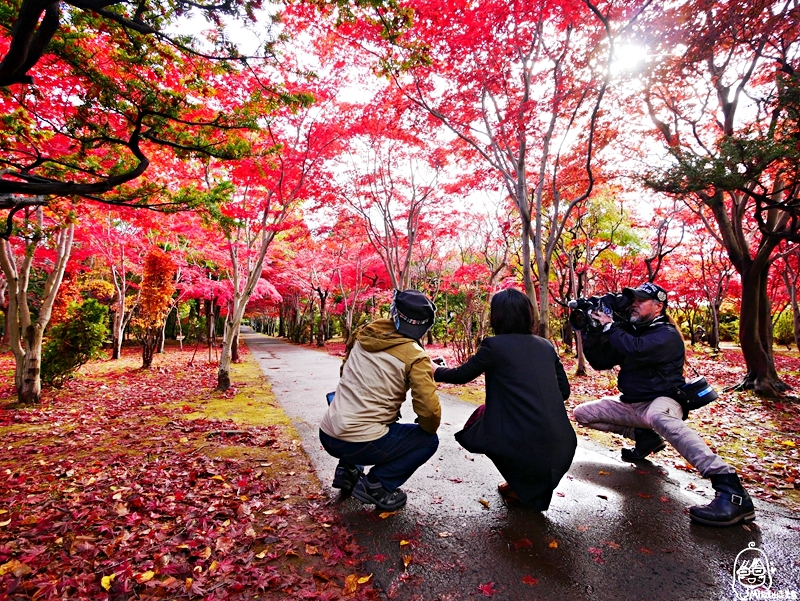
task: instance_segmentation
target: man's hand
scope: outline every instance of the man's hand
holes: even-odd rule
[[[595,312],[590,312],[590,316],[597,320],[601,324],[604,326],[612,322],[612,317],[604,312],[600,311],[593,311]]]

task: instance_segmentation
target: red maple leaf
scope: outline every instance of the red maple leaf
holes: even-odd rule
[[[494,588],[495,584],[494,582],[487,582],[489,583],[482,584],[478,586],[478,590],[485,596],[493,596],[496,592]]]

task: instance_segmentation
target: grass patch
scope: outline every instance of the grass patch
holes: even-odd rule
[[[451,385],[447,386],[439,384],[439,390],[444,393],[448,394],[475,405],[480,405],[485,403],[485,389],[482,384],[476,385],[466,384],[468,385]]]
[[[232,388],[226,392],[212,391],[209,397],[187,402],[197,410],[184,414],[185,419],[228,419],[244,425],[255,426],[278,425],[293,431],[290,419],[280,407],[268,381],[253,356],[247,353],[239,363],[233,365],[231,370]],[[186,405],[187,401],[183,401],[180,405]]]

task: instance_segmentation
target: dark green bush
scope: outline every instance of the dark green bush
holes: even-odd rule
[[[67,320],[52,327],[42,352],[42,384],[59,387],[64,384],[84,364],[102,354],[102,345],[108,335],[107,322],[107,308],[94,299],[89,299],[80,304],[73,304],[69,307]]]

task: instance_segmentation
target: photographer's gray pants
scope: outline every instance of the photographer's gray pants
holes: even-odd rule
[[[623,403],[616,397],[609,397],[582,404],[573,410],[574,419],[580,424],[598,430],[617,433],[634,440],[634,428],[651,429],[660,435],[705,477],[713,475],[735,473],[735,469],[726,463],[710,449],[703,439],[682,420],[682,409],[678,402],[668,397],[659,397],[650,402],[632,403]]]

